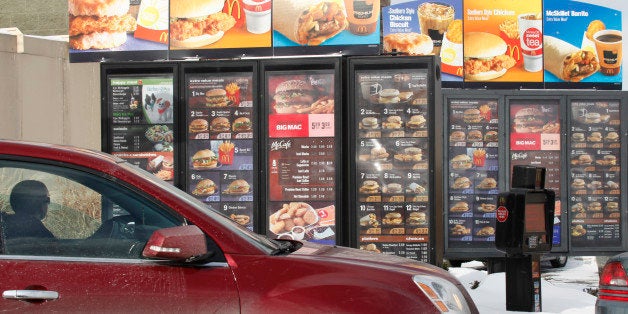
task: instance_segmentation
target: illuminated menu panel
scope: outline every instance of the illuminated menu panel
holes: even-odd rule
[[[575,247],[590,247],[621,246],[622,240],[621,232],[622,228],[621,197],[621,139],[620,125],[621,109],[619,100],[576,100],[571,102],[569,111],[571,123],[569,131],[569,185],[570,195],[569,199],[571,243]]]
[[[430,154],[428,125],[427,70],[422,70],[380,70],[356,71],[354,91],[357,122],[356,129],[357,138],[355,159],[356,163],[357,214],[358,245],[360,249],[388,254],[392,254],[428,262],[429,256],[431,231],[429,227],[430,215],[430,196],[429,158]]]

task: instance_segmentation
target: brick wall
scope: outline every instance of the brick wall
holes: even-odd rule
[[[67,34],[68,24],[68,15],[67,0],[0,0],[0,28],[17,27],[23,34],[44,36],[49,35],[63,35]]]

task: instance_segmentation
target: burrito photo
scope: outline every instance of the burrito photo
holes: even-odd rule
[[[562,40],[552,36],[544,36],[544,41],[543,45],[544,53],[544,66],[546,70],[553,74],[558,78],[564,81],[573,82],[578,82],[598,71],[600,67],[599,62],[594,52],[586,50],[582,50]]]
[[[341,0],[317,0],[313,1],[291,0],[273,0],[273,28],[294,42],[303,45],[308,45],[312,46],[319,45],[326,40],[335,36],[344,30],[348,24],[344,2]]]

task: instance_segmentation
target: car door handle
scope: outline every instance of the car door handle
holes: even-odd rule
[[[6,299],[29,300],[53,300],[59,298],[59,293],[55,291],[33,290],[7,290],[3,292],[2,297]]]

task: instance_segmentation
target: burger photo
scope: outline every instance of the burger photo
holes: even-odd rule
[[[227,189],[223,191],[223,194],[236,195],[241,195],[249,193],[250,189],[250,186],[248,182],[242,179],[237,179],[233,181],[227,186]]]
[[[412,115],[406,125],[406,127],[410,129],[419,129],[425,127],[426,120],[424,116],[422,115]]]
[[[215,168],[218,166],[218,158],[214,152],[208,149],[204,149],[196,152],[192,157],[192,165],[193,169],[198,170],[203,170]]]
[[[467,136],[467,140],[471,142],[483,141],[483,135],[481,131],[477,130],[470,130]]]
[[[469,210],[469,206],[467,202],[461,201],[457,202],[450,208],[451,213],[452,212],[466,212]]]
[[[403,192],[402,185],[398,183],[388,183],[384,188],[383,192],[385,193],[392,194],[402,193]]]
[[[193,195],[200,196],[208,196],[214,194],[216,191],[216,186],[214,182],[210,179],[202,179],[204,180],[200,180],[196,185],[195,188],[192,192]]]
[[[466,189],[471,187],[471,180],[467,177],[459,177],[455,179],[453,184],[452,187],[454,189]]]
[[[224,33],[235,26],[236,22],[234,17],[222,11],[226,0],[170,0],[170,45],[174,47],[187,48],[199,48],[214,43],[223,37]]]
[[[274,108],[277,114],[292,114],[296,113],[300,110],[306,109],[310,107],[314,101],[314,88],[307,82],[303,80],[289,80],[281,83],[276,87],[274,97],[273,95],[274,103]]]
[[[235,132],[247,132],[252,131],[252,124],[250,119],[246,117],[237,117],[233,122],[232,126],[232,130]]]
[[[398,103],[400,102],[399,91],[400,90],[394,89],[384,89],[380,91],[378,98],[378,102],[381,104],[393,104]]]
[[[361,124],[362,128],[365,129],[375,129],[379,128],[379,122],[377,118],[373,117],[366,117],[362,119]]]
[[[411,212],[406,220],[406,223],[410,225],[415,225],[426,224],[426,213],[422,212]]]
[[[617,142],[619,138],[619,136],[617,132],[611,131],[612,132],[608,132],[604,138],[606,142]]]
[[[580,132],[576,132],[572,134],[572,141],[577,142],[583,142],[585,141],[585,137],[584,133]]]
[[[464,63],[463,65],[464,79],[470,81],[488,81],[503,76],[507,70],[515,66],[516,62],[513,57],[506,55],[508,47],[505,41],[500,37],[494,34],[483,32],[470,32],[464,34],[464,43],[463,47],[464,51]]]
[[[591,132],[591,134],[587,137],[587,141],[590,142],[601,142],[602,140],[602,136],[601,132]]]
[[[359,192],[363,194],[374,194],[379,193],[380,189],[379,183],[377,181],[371,180],[366,180],[361,184],[363,185],[359,188]]]
[[[465,154],[461,154],[456,156],[451,159],[451,165],[453,169],[458,170],[465,170],[469,169],[473,166],[471,157]]]
[[[386,121],[382,123],[382,127],[385,129],[399,129],[401,128],[403,124],[402,119],[399,115],[394,115],[392,116],[387,117]]]
[[[465,132],[461,131],[454,131],[450,134],[449,139],[452,142],[456,142],[465,141],[466,137],[466,136]]]
[[[520,109],[516,112],[513,120],[514,124],[514,128],[515,132],[520,133],[540,133],[543,129],[544,124],[545,126],[544,114],[539,110],[533,107],[528,107]]]
[[[586,185],[585,181],[584,180],[580,178],[577,178],[572,181],[571,187],[575,189],[584,189]]]
[[[69,0],[68,4],[69,18],[69,42],[70,48],[79,50],[96,49],[110,49],[123,45],[127,40],[127,32],[135,31],[136,27],[136,21],[134,17],[129,14],[130,4],[130,0]]]
[[[498,140],[498,132],[493,130],[489,131],[487,131],[484,135],[484,141],[489,142],[497,142]]]
[[[206,106],[209,107],[224,107],[228,106],[229,102],[226,91],[225,89],[218,88],[220,89],[212,89],[208,90],[205,94],[206,98]]]
[[[479,109],[475,108],[469,108],[471,109],[466,109],[463,113],[463,121],[466,123],[478,123],[482,121],[481,111]]]
[[[478,184],[478,188],[483,189],[492,189],[497,187],[497,181],[493,178],[487,177],[489,178],[485,178]]]
[[[190,122],[189,127],[189,132],[192,133],[196,133],[208,131],[208,127],[209,123],[204,119],[195,119]]]
[[[386,148],[382,147],[373,147],[370,152],[370,160],[374,161],[378,161],[385,160],[391,155],[387,153]]]
[[[229,120],[225,117],[216,117],[211,121],[210,126],[210,130],[213,132],[227,132],[231,130],[231,124]]]

